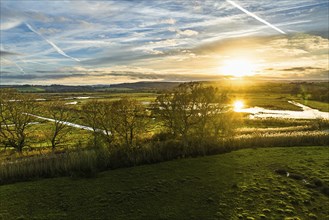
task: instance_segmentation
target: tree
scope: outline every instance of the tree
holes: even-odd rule
[[[223,110],[226,105],[227,97],[225,93],[221,94],[218,91],[218,89],[212,86],[204,86],[199,82],[193,90],[192,95],[195,97],[196,103],[194,107],[196,110],[196,120],[195,129],[194,133],[199,137],[200,141],[203,141],[206,137],[210,135],[211,131],[210,130],[211,123],[216,116],[223,114]]]
[[[205,86],[201,83],[195,82],[185,83],[180,85],[172,91],[166,92],[156,98],[156,110],[163,122],[165,127],[176,137],[182,138],[184,145],[187,145],[189,136],[193,134],[198,136],[202,141],[209,132],[207,128],[212,117],[219,112],[221,112],[223,106],[224,96],[219,94],[217,89],[211,86]]]
[[[103,136],[105,140],[109,148],[115,139],[115,125],[114,120],[115,122],[115,117],[113,114],[112,102],[106,101],[108,102],[100,102],[99,101],[97,110],[98,114],[96,120],[98,125],[101,130],[102,128],[102,138]]]
[[[94,147],[97,147],[98,143],[99,130],[98,125],[99,127],[99,110],[100,102],[96,100],[92,100],[83,105],[82,108],[83,122],[88,126],[92,128],[93,132],[93,143]]]
[[[22,153],[23,148],[27,145],[27,132],[26,127],[32,122],[33,118],[32,114],[35,108],[33,96],[29,95],[29,96],[17,93],[16,91],[4,89],[0,91],[0,140],[1,144],[7,147],[11,147],[15,148],[18,152]]]
[[[127,98],[121,98],[123,99],[113,102],[112,107],[112,114],[114,126],[115,131],[126,147],[130,147],[129,148],[137,146],[138,141],[140,136],[145,132],[148,121],[145,114],[145,109],[138,101]]]
[[[158,96],[155,103],[154,102],[153,109],[155,110],[155,114],[160,116],[161,119],[164,125],[169,131],[172,135],[177,136],[178,130],[176,127],[177,121],[176,123],[176,118],[175,114],[177,105],[173,98],[174,94],[168,91]]]
[[[48,140],[49,138],[51,144],[52,150],[55,150],[56,146],[61,143],[62,143],[65,137],[70,130],[69,127],[66,122],[69,122],[72,118],[70,112],[61,102],[57,101],[53,101],[48,103],[47,102],[47,106],[45,106],[47,114],[54,120],[51,129],[47,132]]]
[[[233,134],[237,127],[243,123],[242,117],[240,113],[235,112],[228,108],[223,111],[213,115],[211,120],[211,124],[210,125],[213,131],[213,135],[216,137],[220,135],[227,136],[229,136]]]

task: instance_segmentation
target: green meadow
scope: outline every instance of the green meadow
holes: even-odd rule
[[[171,219],[328,219],[329,193],[329,147],[315,147],[265,148],[241,150],[219,155],[176,160],[157,164],[112,170],[99,173],[95,178],[83,178],[71,177],[46,179],[0,186],[0,218],[5,219]]]

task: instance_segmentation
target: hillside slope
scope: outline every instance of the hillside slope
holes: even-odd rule
[[[328,188],[329,182],[329,147],[294,147],[286,148],[247,149],[220,155],[198,158],[184,159],[157,164],[114,170],[101,173],[95,178],[90,179],[70,178],[58,178],[12,184],[0,186],[0,219],[45,219],[254,219],[283,219],[287,217],[298,217],[302,219],[329,219],[329,211],[324,208],[329,206]]]

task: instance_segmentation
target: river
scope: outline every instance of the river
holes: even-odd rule
[[[298,119],[328,119],[329,121],[329,112],[322,112],[316,109],[313,109],[297,102],[291,101],[287,101],[290,103],[303,109],[301,110],[303,111],[280,110],[272,110],[259,107],[245,108],[234,110],[237,112],[241,112],[248,113],[250,114],[250,118],[277,118]]]
[[[65,121],[59,121],[59,123],[61,123],[71,127],[79,128],[85,130],[94,131],[92,127],[90,127],[86,126],[73,123]],[[32,114],[26,113],[25,114],[35,117],[36,118],[38,118],[44,120],[50,121],[53,122],[56,120],[54,119],[48,118]],[[104,132],[102,133],[106,134],[106,130],[96,129],[97,132]]]

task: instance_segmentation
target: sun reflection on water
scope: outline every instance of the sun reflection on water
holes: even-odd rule
[[[234,107],[234,111],[238,112],[244,107],[244,103],[240,100],[236,101],[235,101],[233,105]]]

